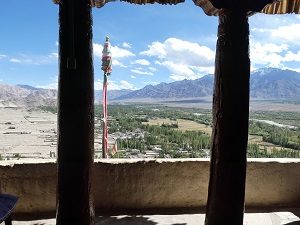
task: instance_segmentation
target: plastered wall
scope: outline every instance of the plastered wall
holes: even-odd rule
[[[94,200],[96,208],[105,210],[124,209],[174,208],[204,207],[206,203],[209,171],[209,161],[205,159],[181,159],[177,160],[103,160],[95,162],[94,175]],[[300,207],[300,159],[257,159],[248,161],[246,192],[246,207],[277,207],[281,206],[294,207]],[[56,192],[56,165],[54,161],[41,160],[37,162],[5,161],[0,162],[0,175],[2,192],[14,194],[20,197],[16,212],[33,214],[55,212]]]

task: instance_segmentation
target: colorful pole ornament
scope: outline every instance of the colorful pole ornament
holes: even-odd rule
[[[111,74],[112,70],[112,63],[111,46],[109,41],[109,37],[107,35],[106,39],[102,53],[102,65],[101,69],[103,70],[105,75],[109,76]]]
[[[102,69],[104,73],[103,86],[103,120],[102,124],[103,126],[102,145],[102,158],[108,158],[108,119],[107,100],[107,76],[111,75],[112,69],[112,63],[111,50],[111,46],[109,41],[109,37],[106,37],[106,39],[102,53],[102,65],[101,69]]]

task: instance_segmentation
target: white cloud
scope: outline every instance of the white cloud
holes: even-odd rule
[[[122,58],[126,57],[135,56],[135,54],[128,50],[121,48],[117,46],[112,46],[111,49],[113,58]]]
[[[8,55],[0,54],[0,55],[0,60],[8,57],[6,56]]]
[[[128,82],[129,81],[122,80],[118,82],[111,80],[109,80],[108,83],[108,91],[111,90],[116,90],[129,89],[134,90],[136,89],[134,85]],[[102,90],[103,84],[103,80],[98,79],[94,84],[95,91],[96,90]]]
[[[15,63],[21,63],[21,60],[14,58],[12,58],[8,61]]]
[[[157,69],[153,67],[148,67],[149,70],[153,72],[157,71]]]
[[[155,81],[151,81],[149,82],[143,82],[144,84],[149,85],[156,85],[160,83]]]
[[[124,67],[122,68],[127,68],[127,66],[126,66],[118,60],[117,59],[113,59],[112,61],[112,65],[115,66]]]
[[[145,66],[149,66],[150,64],[151,63],[147,60],[143,59],[140,59],[133,61],[132,64],[137,64]]]
[[[288,49],[288,45],[286,44],[277,45],[272,43],[260,44],[261,43],[256,43],[254,44],[256,48],[260,48],[262,50],[260,51],[265,51],[267,53],[280,53]]]
[[[117,46],[111,46],[112,58],[112,62],[113,66],[117,66],[125,68],[128,67],[122,63],[120,60],[124,58],[131,57],[135,56],[135,54],[128,50]],[[95,43],[93,43],[93,51],[95,56],[99,58],[102,58],[102,55],[103,45]]]
[[[51,57],[58,58],[59,54],[58,56],[58,53],[51,53],[49,56]]]
[[[148,46],[148,50],[144,51],[143,51],[139,54],[151,56],[165,57],[167,54],[166,47],[163,43],[156,41],[158,42],[153,42],[152,44]]]
[[[275,38],[279,38],[285,41],[291,42],[295,44],[300,44],[299,39],[300,41],[300,34],[299,29],[300,31],[300,26],[299,22],[298,24],[293,23],[295,24],[292,24],[284,26],[280,26],[276,29],[271,30],[271,36]]]
[[[51,84],[44,85],[40,85],[36,86],[37,88],[50,89],[56,89],[57,91],[58,87],[58,83],[49,83]]]
[[[165,43],[158,42],[154,42],[148,46],[148,50],[141,52],[140,54],[149,56],[156,57],[161,60],[172,61],[176,63],[189,65],[194,66],[213,66],[214,62],[215,53],[209,48],[205,46],[201,46],[197,43],[193,43],[175,38],[169,38],[163,42]]]
[[[128,50],[127,49],[121,48],[117,46],[111,46],[112,58],[114,59],[118,59],[128,57],[135,56],[135,54]],[[102,56],[103,45],[95,43],[94,42],[93,47],[94,55],[101,58]]]
[[[131,78],[135,79],[136,77],[137,76],[131,75]]]
[[[203,76],[204,75],[213,73],[214,69],[214,67],[202,67],[190,66],[185,64],[181,64],[175,63],[171,61],[165,61],[161,62],[157,61],[155,63],[159,65],[161,65],[167,68],[171,73],[170,78],[176,81],[186,79],[192,80],[197,79]]]
[[[103,88],[103,80],[98,79],[97,81],[94,81],[94,89],[97,90],[102,90]]]
[[[51,53],[47,55],[33,55],[19,54],[19,56],[18,57],[14,57],[9,60],[10,62],[19,64],[30,65],[45,65],[55,63],[57,63],[58,59],[58,53]]]
[[[300,27],[299,17],[292,15],[274,15],[270,16],[258,14],[250,18],[251,25],[253,26],[251,36],[250,44],[251,68],[271,67],[284,68],[289,67],[300,68],[297,64],[300,60],[300,31],[299,33]]]
[[[148,75],[152,76],[154,74],[152,72],[142,71],[141,68],[136,68],[138,69],[131,69],[131,72],[142,75]]]
[[[122,45],[122,47],[127,48],[131,48],[131,44],[130,43],[124,42]]]
[[[102,55],[103,45],[95,43],[93,43],[93,51],[94,55],[100,58],[102,58]]]
[[[290,51],[284,56],[283,61],[287,62],[292,61],[299,62],[300,60],[300,50],[296,53],[294,53]]]
[[[284,67],[281,69],[286,69],[298,72],[299,74],[300,72],[300,68],[294,68],[288,67]]]
[[[208,67],[201,67],[191,66],[190,68],[197,72],[201,74],[205,74],[205,75],[209,74],[213,74],[214,72],[215,67],[214,66]]]
[[[250,66],[250,71],[252,72],[260,68],[255,67],[252,63]]]
[[[251,32],[258,32],[263,33],[270,32],[270,29],[262,28],[251,28]]]
[[[56,46],[59,46],[59,42],[57,40],[55,43]]]
[[[187,77],[191,77],[195,78],[195,74],[193,70],[187,65],[183,64],[178,64],[171,61],[164,61],[162,62],[156,61],[156,64],[165,66],[167,68],[171,71],[171,73],[175,74],[179,74],[184,77],[189,78]]]
[[[129,89],[133,90],[135,89],[134,85],[125,80],[121,80],[119,84],[114,83],[110,84],[110,83],[107,84],[113,86],[110,88],[115,88],[116,91],[118,89],[116,88],[125,89]],[[110,87],[109,85],[108,87]]]
[[[214,51],[207,47],[199,45],[198,43],[194,43],[175,38],[167,38],[163,43],[157,41],[148,46],[148,50],[142,52],[139,54],[145,55],[156,58],[155,64],[162,66],[168,69],[171,73],[170,78],[174,80],[192,79],[196,79],[213,71],[215,54]],[[152,67],[148,67],[150,71],[156,71],[156,68]]]
[[[57,91],[58,87],[58,76],[58,75],[51,78],[52,82],[48,84],[44,85],[39,85],[35,86],[38,88],[49,89],[56,89]]]
[[[288,49],[288,45],[284,44],[278,45],[271,43],[262,44],[255,41],[251,41],[253,42],[250,42],[250,53],[251,63],[255,65],[258,64],[262,66],[277,67],[282,67],[283,56],[280,54],[282,54]]]

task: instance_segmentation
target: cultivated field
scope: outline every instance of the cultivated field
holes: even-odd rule
[[[268,153],[272,153],[274,149],[278,151],[279,151],[283,148],[281,146],[273,144],[268,142],[264,142],[262,139],[262,136],[254,135],[249,135],[248,139],[248,143],[253,144],[258,144],[260,149],[261,150],[262,150],[266,149]],[[293,149],[285,148],[283,149],[287,150],[291,150]]]
[[[162,118],[157,118],[155,119],[150,119],[149,122],[144,122],[144,124],[155,125],[161,126],[162,124],[169,125],[174,124],[178,124],[178,128],[174,128],[175,130],[190,131],[201,131],[207,134],[211,135],[212,131],[212,130],[211,126],[210,126],[203,124],[198,123],[190,120],[178,119],[176,121],[168,119]],[[268,153],[273,153],[271,152],[275,149],[279,151],[282,149],[282,147],[271,143],[265,142],[262,140],[262,136],[256,135],[249,135],[248,140],[249,144],[258,144],[260,149],[261,150],[262,150],[266,149]],[[292,150],[288,148],[284,148],[286,150]]]
[[[163,124],[170,125],[175,123],[176,125],[178,122],[178,128],[175,129],[186,131],[201,131],[210,135],[212,130],[212,129],[210,126],[203,124],[198,123],[194,121],[181,119],[177,119],[176,121],[168,119],[162,118],[158,118],[154,119],[150,119],[149,122],[145,122],[144,124],[155,125],[159,125],[159,126]]]

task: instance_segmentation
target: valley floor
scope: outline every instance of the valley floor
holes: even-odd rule
[[[56,158],[57,126],[57,115],[53,113],[40,110],[32,110],[24,108],[0,108],[0,160],[15,159],[22,159],[22,160],[42,158],[43,159]],[[196,131],[198,130],[210,135],[211,131],[211,127],[207,125],[184,119],[178,119],[176,122],[178,126],[177,130],[186,131]],[[278,110],[295,111],[300,112],[300,105],[280,104],[263,104],[260,102],[252,103],[251,108],[260,109]],[[249,143],[263,145],[266,151],[281,150],[281,146],[264,142],[261,136],[255,135],[249,135]],[[101,133],[102,129],[100,127],[101,120],[96,118],[95,131],[95,158],[101,157]],[[156,125],[167,124],[172,122],[170,119],[156,117],[143,124]],[[136,133],[132,132],[121,133],[120,131],[110,135],[110,139],[126,139],[133,135],[137,135]],[[152,150],[140,157],[147,158],[156,156],[159,154],[152,149]],[[143,137],[144,133],[139,131]],[[158,150],[161,146],[156,146]],[[135,156],[137,154],[129,153]],[[133,156],[129,154],[130,158]],[[120,132],[119,136],[116,135]]]
[[[27,158],[48,158],[55,157],[56,147],[56,115],[48,112],[25,110],[27,109],[13,108],[0,108],[0,154],[2,159],[16,158],[18,159],[22,157]]]
[[[205,109],[212,110],[212,98],[205,97],[201,98],[175,99],[138,99],[118,101],[113,100],[109,102],[112,104],[122,104],[135,105],[133,104],[151,105],[155,104],[158,105],[172,107],[188,108]],[[300,103],[295,104],[287,101],[279,101],[269,100],[255,99],[250,100],[250,111],[283,111],[296,112],[300,113]]]

